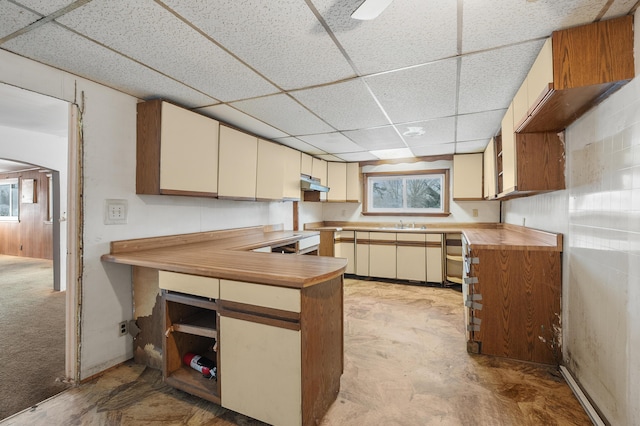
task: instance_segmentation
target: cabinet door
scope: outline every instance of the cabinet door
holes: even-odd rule
[[[369,261],[370,247],[369,242],[370,232],[356,232],[356,274],[362,276],[369,276]]]
[[[496,156],[495,149],[495,139],[492,138],[486,148],[483,155],[484,165],[483,169],[484,177],[484,190],[483,194],[485,199],[491,199],[495,198],[497,185],[496,178],[496,167],[495,160]]]
[[[321,179],[320,180],[321,185],[327,186],[327,162],[321,159],[313,158],[312,161],[312,177]],[[320,196],[320,201],[327,201],[327,192],[323,192],[319,194]]]
[[[397,233],[397,250],[396,254],[397,268],[397,278],[401,279],[419,281],[423,282],[426,281],[426,273],[427,269],[426,262],[427,255],[426,250],[426,234],[403,234]]]
[[[313,166],[312,168],[313,161],[313,157],[305,153],[301,153],[300,166],[300,174],[309,175],[307,176],[312,176]]]
[[[527,76],[527,87],[528,113],[533,107],[539,103],[549,90],[549,85],[553,83],[553,63],[552,40],[550,37],[544,44]]]
[[[502,121],[502,164],[503,168],[502,173],[503,193],[509,193],[517,190],[517,184],[516,143],[513,122],[513,106],[511,105],[508,109]]]
[[[347,175],[346,180],[347,178],[346,198],[347,202],[361,202],[361,195],[360,172],[360,168],[359,163],[347,163]]]
[[[218,194],[220,198],[255,200],[256,194],[257,162],[258,144],[257,138],[253,136],[225,126],[220,126],[219,169],[219,183]]]
[[[454,155],[453,160],[453,200],[481,200],[483,197],[482,178],[483,168],[483,153]]]
[[[250,321],[232,318],[221,315],[219,335],[221,406],[270,424],[279,425],[300,425],[302,409],[301,332]]]
[[[529,103],[528,94],[528,78],[525,79],[513,99],[514,128],[517,128],[519,124],[523,122],[528,116]]]
[[[215,196],[218,191],[218,131],[219,123],[215,120],[162,101],[161,126],[160,162],[160,193],[171,194],[183,192],[191,192],[195,195],[211,195]]]
[[[327,200],[330,201],[345,202],[347,199],[347,168],[346,163],[334,162],[329,162],[327,165],[327,185],[331,188],[327,196]]]
[[[283,198],[286,200],[300,200],[300,185],[301,163],[301,153],[294,149],[284,146],[283,147],[284,169],[284,181]]]
[[[426,234],[427,246],[427,252],[426,256],[427,260],[427,282],[441,283],[444,281],[443,266],[443,257],[442,234]]]
[[[285,169],[284,146],[261,139],[258,139],[257,171],[256,192],[256,199],[261,200],[282,200],[284,197],[284,175]]]
[[[355,263],[355,231],[337,231],[335,234],[335,240],[336,240],[334,253],[334,257],[339,257],[346,258],[348,262],[345,273],[350,274],[356,274]]]
[[[369,261],[369,276],[375,277],[396,279],[396,233],[390,233],[374,232],[370,234]]]

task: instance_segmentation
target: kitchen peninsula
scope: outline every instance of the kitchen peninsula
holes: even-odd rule
[[[319,421],[338,394],[343,366],[343,275],[347,260],[337,258],[260,253],[281,246],[317,240],[318,233],[311,231],[283,231],[279,227],[257,227],[111,242],[110,253],[102,256],[103,261],[133,266],[134,317],[141,331],[134,341],[136,361],[161,369],[167,383],[230,409],[272,424],[314,424]],[[187,352],[196,352],[216,360],[218,381],[208,379],[181,361]]]

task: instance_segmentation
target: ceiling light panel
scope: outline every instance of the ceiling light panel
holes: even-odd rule
[[[412,147],[411,149],[415,156],[426,156],[447,155],[451,155],[455,153],[455,143],[451,143],[447,144],[443,144],[431,145],[420,147]]]
[[[374,155],[380,159],[396,159],[409,158],[414,157],[413,152],[408,148],[400,148],[396,149],[374,150],[369,152]]]
[[[285,138],[279,138],[275,139],[275,141],[282,144],[298,150],[306,153],[312,155],[321,155],[326,154],[326,152],[298,139],[294,137],[287,137]]]
[[[336,130],[325,123],[288,96],[283,94],[253,99],[231,103],[234,107],[258,119],[271,124],[273,126],[290,135],[297,135],[317,133],[328,133]]]
[[[317,134],[313,135],[299,136],[298,138],[328,153],[334,154],[348,152],[361,151],[362,147],[358,145],[342,134],[335,132],[337,133]]]
[[[462,114],[507,108],[521,84],[524,80],[544,42],[540,40],[466,56],[462,58],[460,81],[458,113]]]
[[[134,2],[91,2],[59,18],[59,22],[110,47],[221,101],[230,101],[279,92],[277,88],[206,38],[188,26],[168,11],[151,0],[141,0]]]
[[[455,111],[457,64],[457,59],[450,59],[418,67],[367,77],[365,80],[393,122],[398,123],[421,121],[429,119],[454,115]]]
[[[350,15],[362,2],[362,0],[311,0],[323,17],[359,71],[363,75],[425,63],[433,60],[457,55],[457,3],[453,1],[396,0],[376,19],[369,21],[360,21],[352,19]]]
[[[198,109],[196,111],[203,114],[232,125],[267,139],[274,139],[288,136],[287,134],[269,125],[225,104],[220,104],[212,106]]]
[[[403,136],[405,141],[410,147],[417,146],[424,146],[430,144],[436,144],[449,143],[455,141],[455,116],[443,118],[397,125],[398,130]],[[412,132],[413,129],[420,129],[424,134],[420,135]]]
[[[385,116],[361,79],[355,79],[349,81],[290,93],[303,104],[338,130],[352,130],[385,125],[389,124]]]
[[[472,141],[458,142],[456,144],[456,154],[474,153],[478,153],[483,152],[487,145],[490,139],[485,139]]]
[[[402,148],[407,147],[392,126],[384,127],[343,132],[343,134],[353,141],[361,147],[367,150]]]
[[[554,30],[573,26],[594,20],[606,2],[602,0],[582,0],[540,1],[533,3],[524,1],[504,0],[495,0],[489,8],[486,3],[478,1],[468,1],[464,3],[463,14],[463,36],[462,43],[463,53],[487,49],[542,37],[549,37]]]
[[[162,97],[187,107],[218,103],[216,100],[187,87],[158,73],[71,32],[64,29],[53,23],[49,23],[10,40],[2,45],[2,48],[46,64],[95,81],[142,99]]]
[[[72,4],[76,2],[76,0],[18,0],[19,3],[43,15],[49,15]]]
[[[368,152],[364,151],[363,152],[347,153],[336,154],[336,156],[347,162],[369,161],[373,160],[377,160],[379,158]]]
[[[255,0],[218,2],[182,0],[164,0],[166,4],[237,55],[269,79],[284,89],[293,89],[336,81],[355,76],[353,70],[331,38],[304,1],[296,0],[263,1]]]
[[[488,111],[479,113],[463,115],[458,116],[457,129],[457,141],[467,141],[481,139],[488,139],[494,136],[500,128],[502,120],[507,109],[503,110]]]
[[[0,1],[0,38],[7,36],[41,18],[39,15],[30,12],[7,1]]]

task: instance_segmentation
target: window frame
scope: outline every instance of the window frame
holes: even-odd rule
[[[8,178],[0,180],[0,185],[9,185],[9,187],[14,184],[16,185],[17,191],[15,199],[10,195],[10,211],[12,206],[12,201],[17,207],[17,215],[13,216],[0,216],[0,222],[19,222],[20,212],[20,204],[21,200],[20,198],[21,194],[20,185],[20,178]],[[11,195],[11,189],[10,192]]]
[[[450,215],[450,194],[449,169],[433,169],[431,170],[409,171],[375,172],[363,173],[363,184],[364,188],[362,208],[362,215],[379,216],[412,216],[435,217],[446,217]],[[411,212],[410,209],[381,211],[378,209],[372,211],[369,194],[370,190],[370,178],[391,178],[396,177],[404,179],[411,176],[424,176],[427,175],[434,175],[441,176],[443,183],[441,191],[441,199],[442,211],[434,212]]]

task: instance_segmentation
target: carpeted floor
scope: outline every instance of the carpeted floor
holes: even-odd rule
[[[25,409],[66,389],[68,385],[58,380],[64,376],[65,316],[65,293],[52,291],[53,275],[52,262],[47,260],[0,255],[0,396],[0,419]]]

